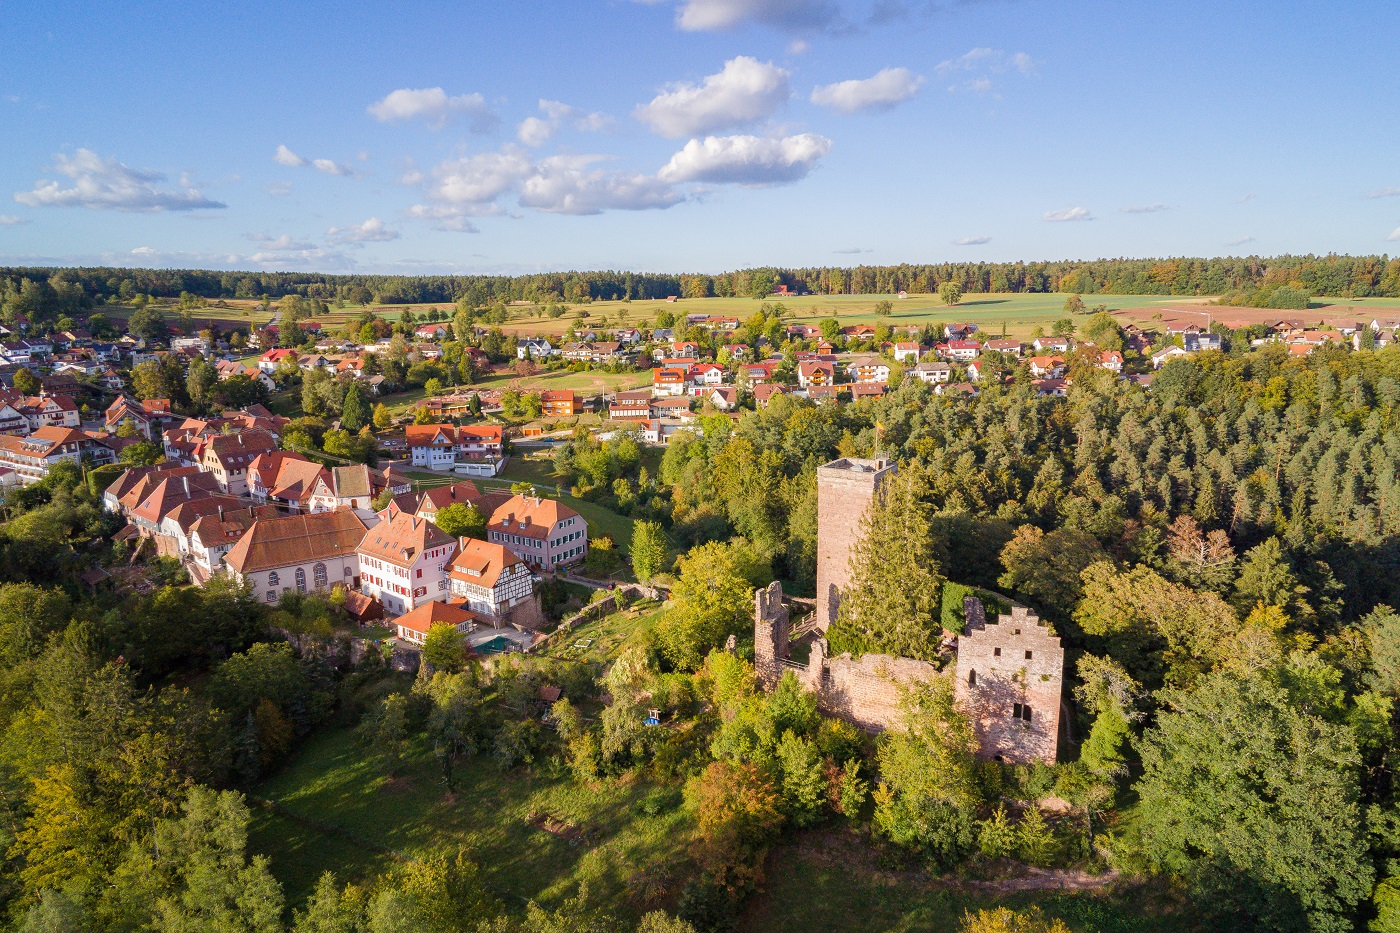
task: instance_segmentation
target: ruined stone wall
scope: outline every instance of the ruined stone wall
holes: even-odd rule
[[[955,698],[974,728],[983,756],[1015,763],[1056,762],[1064,656],[1059,638],[1030,610],[1018,607],[1008,614],[999,615],[996,622],[975,627],[971,624],[958,641]]]
[[[938,676],[937,667],[925,662],[882,655],[866,655],[856,661],[848,654],[828,659],[826,639],[818,638],[813,642],[809,663],[805,666],[789,661],[789,610],[783,605],[781,585],[775,582],[755,593],[755,667],[758,678],[766,689],[773,689],[785,670],[791,670],[805,688],[816,693],[820,710],[871,732],[900,726],[902,722],[901,698],[904,685]]]
[[[843,458],[818,467],[817,624],[824,633],[835,620],[839,606],[839,591],[850,584],[849,559],[861,535],[863,519],[880,485],[896,469],[892,461]]]
[[[522,631],[537,631],[545,626],[546,622],[538,594],[534,594],[529,599],[523,600],[510,608],[503,616],[502,621]]]

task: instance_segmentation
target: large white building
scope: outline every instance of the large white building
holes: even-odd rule
[[[448,599],[447,571],[458,542],[431,522],[408,512],[400,512],[390,509],[388,516],[365,534],[359,546],[361,588],[364,593],[379,600],[390,618],[407,613],[430,601]]]
[[[478,614],[494,619],[501,619],[515,606],[533,596],[532,574],[526,563],[510,550],[498,544],[462,537],[450,566],[449,577],[449,592],[453,601]]]
[[[355,550],[365,535],[366,526],[352,510],[298,515],[255,521],[222,559],[236,580],[249,586],[257,600],[274,603],[286,593],[328,592],[337,584],[353,588],[359,575],[360,560]]]

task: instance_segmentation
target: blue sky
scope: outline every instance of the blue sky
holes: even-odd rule
[[[524,272],[575,267],[708,272],[747,266],[1318,252],[1379,253],[1400,248],[1400,77],[1393,61],[1400,11],[1397,3],[1045,2],[1034,0],[575,0],[557,3],[97,4],[61,2],[5,4],[0,39],[0,110],[6,137],[0,167],[0,262],[109,264],[344,272]]]

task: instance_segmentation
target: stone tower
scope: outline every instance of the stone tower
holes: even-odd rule
[[[781,661],[789,657],[789,611],[783,603],[783,594],[780,582],[775,580],[766,587],[755,590],[755,672],[761,684],[767,689],[773,689],[781,677]]]
[[[983,756],[1021,765],[1040,760],[1051,765],[1056,761],[1064,655],[1059,638],[1030,610],[1019,606],[993,623],[979,624],[969,611],[966,632],[958,638],[955,699],[973,726]]]
[[[839,605],[839,591],[850,584],[849,559],[860,538],[864,516],[885,478],[893,474],[896,468],[891,460],[842,458],[819,467],[817,471],[818,495],[817,602],[816,617],[819,628],[825,632],[836,618]]]

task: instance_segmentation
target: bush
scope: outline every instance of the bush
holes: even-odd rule
[[[691,924],[698,933],[729,933],[737,928],[739,900],[735,893],[710,876],[699,876],[687,882],[680,896],[677,912],[678,918]]]

